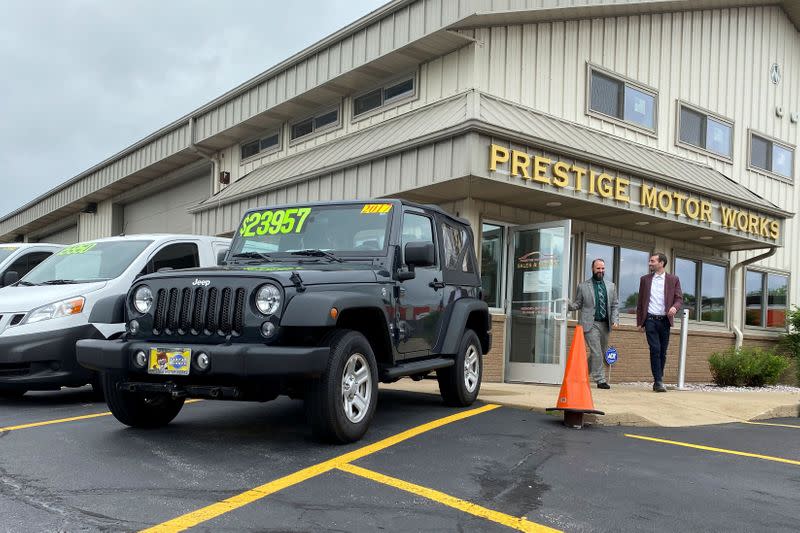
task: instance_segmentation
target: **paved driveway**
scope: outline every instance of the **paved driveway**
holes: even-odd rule
[[[349,446],[327,446],[312,441],[304,422],[301,402],[284,399],[265,404],[198,402],[187,405],[172,425],[155,431],[124,428],[84,390],[29,394],[19,400],[0,400],[0,531],[66,531],[139,530],[161,525],[161,530],[226,531],[504,531],[508,530],[621,531],[647,530],[736,531],[796,531],[800,494],[800,421],[796,418],[769,422],[776,425],[735,424],[671,429],[610,427],[567,430],[553,417],[516,409],[484,405],[460,410],[444,407],[436,397],[397,391],[382,391],[375,422],[363,441]]]

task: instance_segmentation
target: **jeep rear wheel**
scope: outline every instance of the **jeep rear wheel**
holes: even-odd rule
[[[330,351],[327,369],[323,375],[310,381],[306,401],[306,410],[314,436],[321,440],[345,443],[357,441],[365,434],[373,417],[377,403],[377,367],[372,349],[368,341],[361,333],[350,330],[337,330],[327,340]]]
[[[437,377],[442,398],[447,405],[463,407],[470,405],[475,401],[478,395],[482,378],[483,361],[480,341],[473,330],[467,329],[463,334],[453,366],[437,370]]]
[[[131,392],[119,390],[118,384],[123,381],[121,375],[110,373],[102,373],[103,389],[108,407],[116,419],[126,425],[139,428],[154,428],[166,425],[174,419],[183,407],[185,398],[173,398],[166,394]]]

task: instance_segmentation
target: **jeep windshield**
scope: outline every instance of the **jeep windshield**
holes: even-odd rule
[[[304,255],[302,261],[337,260],[338,256],[356,257],[382,255],[386,248],[393,206],[389,203],[353,204],[289,207],[274,209],[261,209],[248,212],[244,215],[238,232],[231,246],[229,257],[235,261],[284,260],[297,260]]]
[[[126,269],[147,246],[154,241],[148,240],[108,241],[79,243],[62,249],[48,258],[28,273],[22,280],[24,285],[59,284],[81,283],[107,280],[115,278],[122,274]]]

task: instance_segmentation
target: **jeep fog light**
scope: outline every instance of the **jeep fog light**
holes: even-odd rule
[[[129,331],[132,335],[136,335],[139,331],[139,324],[137,320],[131,320],[129,324]]]
[[[145,368],[147,363],[147,354],[142,350],[138,350],[135,354],[134,358],[134,362],[137,367],[141,368]]]
[[[210,357],[206,352],[201,352],[197,354],[195,362],[198,369],[202,371],[208,370],[210,363]]]
[[[267,321],[262,324],[261,329],[261,334],[266,338],[273,336],[276,330],[276,326],[270,321]]]

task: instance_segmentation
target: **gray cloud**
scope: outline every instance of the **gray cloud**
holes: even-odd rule
[[[38,2],[6,0],[0,20],[0,64],[2,68],[0,94],[0,217],[254,76],[384,4],[386,0],[295,0],[287,3],[270,0],[238,0],[230,2],[215,0],[134,0],[110,2],[106,0],[70,0]]]

